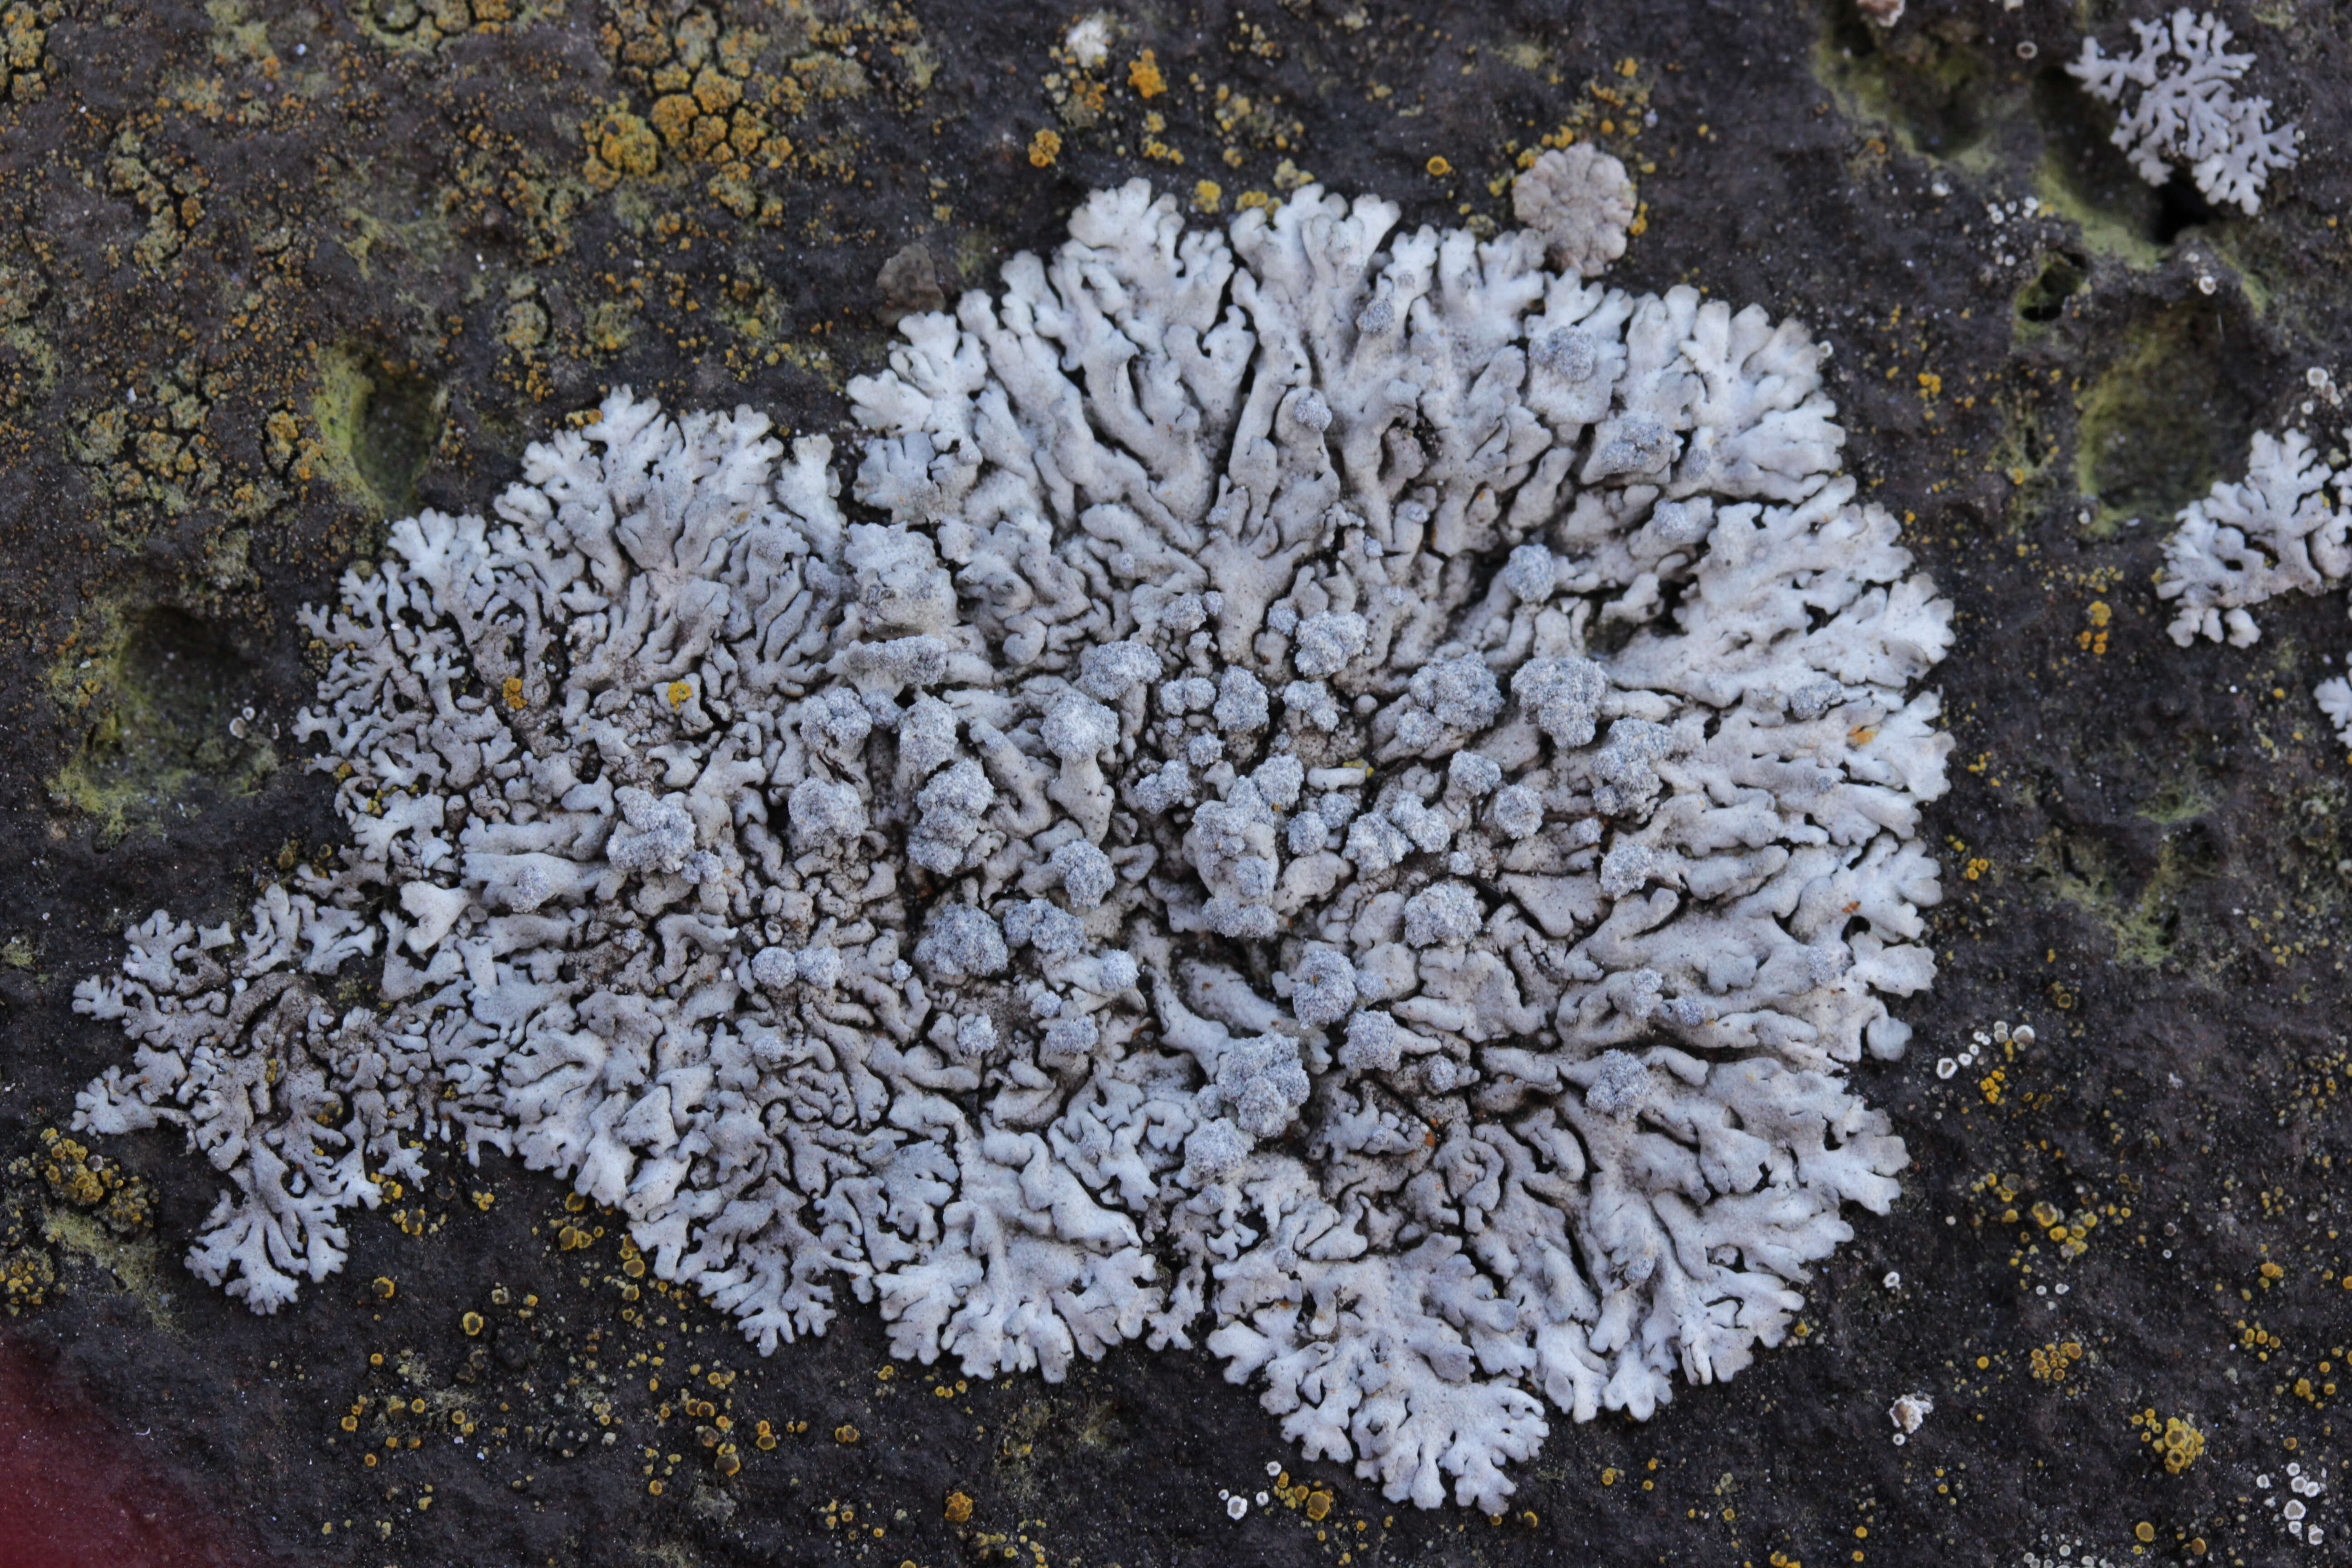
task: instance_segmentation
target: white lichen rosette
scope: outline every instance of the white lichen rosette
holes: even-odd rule
[[[907,321],[889,371],[851,386],[869,442],[845,513],[820,439],[782,448],[756,415],[668,416],[620,392],[591,426],[533,447],[492,521],[422,514],[310,625],[332,663],[309,716],[354,837],[338,868],[269,893],[247,935],[147,921],[121,973],[79,994],[141,1044],[81,1098],[84,1128],[180,1124],[234,1184],[190,1262],[265,1310],[341,1263],[340,1215],[434,1138],[509,1150],[624,1213],[656,1269],[733,1311],[761,1349],[824,1328],[842,1293],[878,1302],[899,1354],[1049,1376],[1127,1339],[1213,1348],[1314,1456],[1351,1459],[1397,1499],[1497,1508],[1558,1412],[1650,1414],[1682,1374],[1708,1383],[1782,1337],[1810,1264],[1851,1235],[1842,1206],[1887,1207],[1905,1148],[1846,1084],[1846,1065],[1905,1045],[1884,1000],[1928,984],[1919,911],[1939,890],[1916,816],[1945,784],[1935,697],[1908,691],[1948,646],[1949,610],[1836,464],[1841,439],[1802,331],[1680,290],[1640,298],[1543,271],[1538,237],[1394,232],[1395,208],[1314,190],[1203,233],[1139,184],[1092,197],[1052,258],[1017,257],[1000,293]]]

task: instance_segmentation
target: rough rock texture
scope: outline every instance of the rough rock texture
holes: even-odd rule
[[[2253,432],[2342,424],[2307,372],[2345,373],[2344,23],[2324,7],[2216,6],[2305,142],[2252,219],[2208,205],[2187,174],[2151,188],[2108,142],[2115,117],[2066,74],[2084,24],[2064,7],[1916,0],[1886,29],[1842,6],[1249,8],[1109,13],[1094,68],[1001,9],[798,13],[772,6],[246,5],[12,12],[0,191],[0,432],[15,481],[0,498],[0,661],[11,744],[0,770],[0,1274],[11,1352],[83,1389],[118,1421],[113,1442],[175,1469],[235,1538],[300,1563],[1003,1562],[1004,1551],[1097,1563],[1762,1562],[2323,1561],[2341,1539],[2343,1047],[2344,761],[2308,691],[2348,634],[2335,596],[2273,599],[2256,647],[2174,646],[2154,590],[2166,518],[2243,471]],[[1703,281],[1814,328],[1853,475],[1955,604],[1955,652],[1941,664],[1953,787],[1922,819],[1945,869],[1934,990],[1905,1061],[1847,1069],[1911,1154],[1894,1208],[1820,1264],[1784,1347],[1652,1415],[1557,1423],[1502,1521],[1391,1506],[1342,1461],[1307,1460],[1211,1354],[1118,1348],[1054,1385],[909,1363],[866,1310],[761,1360],[718,1313],[663,1282],[610,1214],[499,1152],[347,1215],[345,1269],[262,1319],[182,1267],[225,1182],[173,1129],[87,1139],[102,1167],[45,1157],[81,1085],[124,1058],[121,1026],[72,1013],[72,985],[119,963],[122,928],[163,905],[196,927],[247,929],[263,882],[333,869],[345,830],[292,725],[325,668],[295,615],[384,546],[382,519],[476,509],[518,477],[517,456],[623,384],[673,408],[758,407],[782,428],[855,444],[846,382],[887,368],[884,264],[919,240],[950,298],[1056,244],[1084,194],[1142,175],[1220,217],[1317,181],[1398,201],[1403,227],[1513,226],[1507,186],[1523,153],[1590,141],[1627,163],[1648,210],[1611,277],[1632,295]],[[152,1213],[114,1209],[102,1173],[124,1168],[152,1187]],[[1936,1407],[1899,1448],[1889,1406],[1909,1394]]]

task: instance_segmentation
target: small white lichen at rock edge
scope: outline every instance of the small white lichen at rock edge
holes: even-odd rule
[[[2290,590],[2313,595],[2338,587],[2352,572],[2352,512],[2342,504],[2346,475],[2323,461],[2304,432],[2290,429],[2283,437],[2259,431],[2252,438],[2243,481],[2221,481],[2177,514],[2178,529],[2166,542],[2158,596],[2179,603],[2168,632],[2184,647],[2200,637],[2248,647],[2261,635],[2250,609]]]
[[[2176,531],[2166,540],[2157,594],[2177,606],[2168,632],[2183,647],[2201,637],[2251,647],[2261,635],[2252,610],[2283,593],[2332,593],[2352,579],[2352,507],[2345,503],[2350,474],[2319,457],[2308,435],[2291,429],[2282,436],[2259,431],[2252,438],[2243,481],[2218,481],[2208,494],[2180,510]],[[2352,746],[2352,684],[2338,675],[2317,683],[2314,698],[2346,745]]]
[[[1053,1377],[1126,1340],[1210,1349],[1312,1456],[1350,1461],[1395,1500],[1499,1509],[1558,1414],[1649,1415],[1685,1383],[1726,1379],[1789,1332],[1811,1265],[1851,1236],[1845,1205],[1885,1212],[1907,1153],[1847,1071],[1906,1044],[1886,1005],[1933,977],[1920,910],[1940,894],[1919,811],[1946,786],[1937,698],[1914,688],[1947,648],[1951,612],[1837,461],[1842,439],[1803,331],[1685,289],[1637,297],[1545,270],[1540,237],[1399,229],[1393,205],[1309,188],[1205,232],[1139,183],[1089,198],[1055,254],[1014,258],[999,291],[907,319],[888,371],[851,384],[865,437],[847,513],[825,439],[780,442],[755,412],[671,414],[620,390],[590,426],[533,446],[489,517],[420,513],[304,622],[330,665],[302,721],[352,841],[255,901],[234,942],[160,911],[131,929],[121,970],[76,992],[136,1045],[78,1099],[84,1129],[180,1128],[226,1184],[188,1263],[263,1311],[342,1265],[345,1216],[441,1149],[509,1151],[618,1213],[657,1278],[698,1289],[763,1351],[823,1330],[848,1298],[877,1305],[897,1355]]]
[[[2232,31],[2211,13],[2197,14],[2184,5],[2168,16],[2132,21],[2139,47],[2128,56],[2109,57],[2094,37],[2067,68],[2094,95],[2120,111],[2111,141],[2126,154],[2139,177],[2154,186],[2168,183],[2175,167],[2187,171],[2206,200],[2255,215],[2269,174],[2297,162],[2299,132],[2293,124],[2272,128],[2269,99],[2239,97],[2233,85],[2253,62],[2252,55],[2227,52]]]

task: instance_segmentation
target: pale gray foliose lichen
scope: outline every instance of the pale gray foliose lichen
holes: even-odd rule
[[[2290,429],[2283,437],[2262,431],[2253,435],[2242,481],[2220,481],[2176,514],[2179,526],[2163,546],[2164,564],[2156,590],[2159,598],[2176,602],[2176,615],[2167,629],[2177,645],[2189,647],[2200,637],[2249,647],[2261,637],[2250,609],[2288,591],[2318,594],[2340,585],[2352,569],[2352,514],[2331,499],[2342,492],[2346,477],[2321,458],[2305,432]]]
[[[869,439],[845,514],[817,440],[784,451],[753,414],[669,417],[618,392],[593,426],[533,447],[492,520],[420,515],[310,624],[333,661],[309,717],[354,837],[338,869],[268,896],[249,936],[147,921],[121,973],[79,994],[141,1043],[81,1097],[81,1126],[182,1125],[234,1184],[190,1262],[265,1310],[341,1263],[342,1210],[377,1200],[369,1172],[416,1170],[420,1138],[509,1149],[623,1212],[656,1269],[732,1311],[761,1349],[824,1328],[843,1293],[878,1302],[899,1354],[1051,1376],[1123,1341],[1209,1345],[1314,1455],[1351,1459],[1397,1499],[1497,1508],[1558,1412],[1647,1415],[1685,1378],[1725,1378],[1784,1333],[1810,1265],[1851,1235],[1842,1205],[1886,1208],[1905,1149],[1846,1084],[1846,1065],[1906,1042],[1882,1000],[1929,984],[1919,909],[1939,893],[1916,819],[1945,782],[1935,697],[1908,690],[1948,646],[1949,610],[1836,464],[1841,438],[1802,331],[1678,290],[1640,298],[1545,272],[1538,236],[1394,231],[1395,208],[1317,191],[1200,233],[1139,184],[1094,196],[1052,258],[1017,257],[1000,293],[908,320],[889,372],[852,384]],[[374,980],[378,1001],[331,1003],[346,975]]]
[[[2085,38],[2081,55],[2066,68],[2094,95],[2120,111],[2111,139],[2147,184],[2165,185],[2176,166],[2187,171],[2205,200],[2256,214],[2269,174],[2297,162],[2299,132],[2293,124],[2272,128],[2268,98],[2239,98],[2234,85],[2253,62],[2253,56],[2226,50],[2233,33],[2216,16],[2182,6],[2168,16],[2131,22],[2139,45],[2131,55],[2107,57],[2095,38]]]
[[[1579,142],[1567,148],[1545,151],[1512,181],[1514,214],[1521,225],[1543,237],[1550,264],[1563,271],[1575,271],[1587,278],[1597,278],[1625,251],[1628,230],[1637,213],[1634,188],[1622,163],[1590,143]]]
[[[2259,431],[2252,438],[2244,479],[2219,481],[2177,514],[2178,528],[2166,541],[2156,594],[2177,607],[2167,631],[2179,646],[2189,647],[2200,637],[2246,648],[2262,635],[2251,610],[2289,591],[2315,595],[2336,590],[2352,578],[2352,508],[2345,504],[2352,473],[2332,465],[2343,461],[2341,450],[2323,458],[2305,432],[2289,428],[2283,436]],[[2313,694],[2347,746],[2352,746],[2352,684],[2338,675],[2319,682]],[[2315,386],[2333,384],[2314,371]]]

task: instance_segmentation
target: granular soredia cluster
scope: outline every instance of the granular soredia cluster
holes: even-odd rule
[[[353,835],[336,868],[269,891],[242,932],[154,917],[132,929],[123,972],[78,993],[139,1045],[81,1097],[80,1127],[180,1126],[231,1184],[189,1262],[265,1311],[341,1264],[343,1215],[433,1141],[509,1151],[621,1211],[661,1278],[693,1283],[763,1349],[824,1329],[845,1295],[878,1303],[898,1354],[1054,1376],[1125,1340],[1210,1347],[1314,1456],[1350,1459],[1396,1499],[1497,1508],[1556,1411],[1652,1413],[1672,1384],[1728,1377],[1789,1325],[1809,1266],[1851,1235],[1841,1206],[1887,1207],[1905,1147],[1847,1086],[1846,1065],[1906,1043],[1884,1003],[1929,984],[1919,912],[1939,891],[1916,817],[1945,783],[1935,697],[1907,689],[1946,649],[1950,611],[1836,464],[1841,439],[1803,331],[1680,289],[1643,298],[1543,270],[1539,236],[1396,231],[1393,206],[1317,191],[1200,233],[1139,184],[1093,196],[1054,256],[1015,258],[1001,294],[908,320],[889,372],[851,385],[868,439],[846,511],[822,439],[782,447],[753,413],[671,416],[618,392],[592,426],[534,447],[490,519],[420,514],[309,624],[332,663],[305,719]]]

